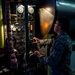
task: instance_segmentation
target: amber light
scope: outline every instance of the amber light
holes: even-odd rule
[[[44,23],[44,28],[48,28],[48,23]]]
[[[30,31],[34,30],[33,29],[33,26],[31,24],[30,26]]]

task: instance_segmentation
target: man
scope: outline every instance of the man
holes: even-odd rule
[[[34,54],[35,55],[39,58],[40,63],[48,65],[51,67],[51,74],[49,75],[71,75],[71,71],[70,66],[71,58],[72,46],[72,42],[66,31],[67,31],[69,24],[68,20],[67,20],[64,18],[58,18],[55,24],[54,25],[54,31],[57,35],[54,39],[53,44],[52,42],[52,47],[50,49],[50,56],[47,57],[43,55],[43,54],[38,51],[35,51]],[[40,41],[38,38],[34,37],[33,39],[37,41],[37,42],[41,42]]]

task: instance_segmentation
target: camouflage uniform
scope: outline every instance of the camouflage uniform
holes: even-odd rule
[[[51,68],[51,74],[49,75],[71,75],[70,63],[71,59],[72,46],[72,42],[70,38],[67,34],[68,33],[64,32],[62,33],[60,34],[62,35],[57,36],[54,40],[50,49],[50,56],[48,57],[43,56],[39,58],[41,63],[44,64],[46,64],[50,66]]]

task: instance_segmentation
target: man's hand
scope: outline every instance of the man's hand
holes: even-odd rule
[[[37,58],[38,56],[38,58],[43,56],[43,54],[42,53],[38,51],[34,51],[33,55],[34,54]]]
[[[33,41],[34,39],[36,43],[40,43],[40,39],[36,37],[33,37]]]

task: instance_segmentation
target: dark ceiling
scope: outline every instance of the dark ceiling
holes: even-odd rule
[[[68,33],[72,39],[73,40],[75,40],[75,35],[74,37],[75,33],[75,0],[56,0],[56,4],[57,14],[59,17],[65,17],[69,19],[70,23],[70,28]]]
[[[63,1],[63,2],[67,1],[73,3],[75,2],[75,0],[55,0],[58,1]]]
[[[58,15],[61,16],[67,16],[68,18],[75,19],[75,0],[56,0],[56,8],[58,12]]]

